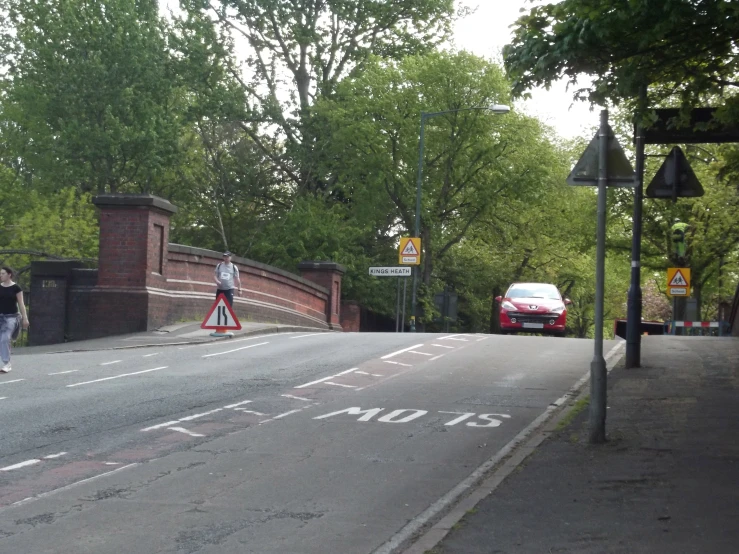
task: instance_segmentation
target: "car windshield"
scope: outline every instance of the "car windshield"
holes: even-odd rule
[[[524,285],[515,285],[510,288],[507,294],[507,297],[512,298],[532,298],[559,299],[560,296],[556,287],[552,285],[547,285],[528,284]]]

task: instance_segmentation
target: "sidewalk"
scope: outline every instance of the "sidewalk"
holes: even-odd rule
[[[147,347],[155,347],[232,340],[228,337],[210,337],[211,330],[200,329],[201,322],[187,322],[164,326],[156,330],[125,335],[119,335],[95,339],[40,346],[33,346],[14,348],[12,356],[21,356],[25,354],[34,354],[72,352]],[[244,336],[276,333],[297,332],[311,333],[316,332],[332,332],[326,329],[279,324],[250,322],[241,322],[242,329],[234,332],[234,338]]]
[[[549,425],[548,436],[523,463],[467,513],[459,506],[405,552],[437,554],[589,553],[596,554],[726,554],[739,552],[739,340],[730,338],[651,336],[642,338],[641,368],[624,370],[622,360],[609,375],[607,428],[609,442],[603,445],[588,445],[588,409],[581,410],[567,426],[568,416],[564,413],[558,429],[555,422]],[[496,482],[494,473],[483,486]]]

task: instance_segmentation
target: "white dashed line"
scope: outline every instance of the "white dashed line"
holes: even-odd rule
[[[349,388],[358,388],[354,385],[350,385],[337,383],[329,381],[327,381],[326,384],[340,387]]]
[[[435,344],[431,344],[431,346],[439,347],[449,349],[453,349],[456,348],[451,346],[445,345]]]
[[[177,421],[191,421],[195,419],[196,419],[219,412],[223,410],[223,408],[219,408],[210,411],[193,415],[181,418]]]
[[[238,351],[245,349],[251,348],[267,344],[269,344],[269,342],[262,342],[264,343],[260,343],[234,349],[222,352],[204,355],[203,354],[202,358],[206,358],[221,355],[230,353]]]
[[[69,370],[67,371],[57,372],[48,374],[49,376],[56,375],[66,374],[80,371],[78,370]]]
[[[458,341],[469,342],[468,339],[460,338],[448,337],[444,337],[438,340],[449,340]]]
[[[442,355],[438,355],[433,357],[428,361],[433,361],[438,359],[444,356],[444,354],[440,354]]]
[[[321,332],[319,333],[314,333],[296,336],[294,337],[289,337],[292,339],[296,339],[313,336],[320,335],[326,335],[329,333]]]
[[[0,385],[10,384],[12,383],[24,381],[26,379],[14,379],[16,380],[12,380],[0,382]]]
[[[259,425],[269,422],[279,419],[280,419],[289,415],[302,411],[302,408],[298,409],[297,409],[286,412],[278,415],[270,419],[264,420],[258,423],[261,424]]]
[[[150,354],[144,355],[142,356],[145,357],[145,358],[155,356],[159,354],[160,353],[154,353]]]
[[[123,374],[91,381],[84,382],[67,385],[68,388],[104,381],[121,378],[128,376],[141,374],[159,370],[168,368],[167,366],[160,367],[142,371],[127,374]]]
[[[250,410],[248,410],[244,408],[237,408],[236,411],[239,411],[243,413],[247,413],[256,415],[261,416],[265,416],[270,415],[256,411]]]
[[[242,405],[247,404],[252,402],[251,400],[247,400],[238,403],[225,406],[224,409],[230,409],[235,408]]]
[[[428,353],[412,350],[407,351],[410,353],[422,355],[427,356],[433,356],[433,354],[429,353]]]
[[[1,400],[7,399],[7,397],[0,397],[0,401]]]
[[[477,339],[478,343],[480,341],[486,340],[490,338],[489,336],[485,336]]]
[[[385,360],[384,363],[392,364],[394,365],[398,365],[406,367],[412,367],[412,364],[409,364],[392,361]]]
[[[120,471],[130,467],[138,465],[137,463],[132,463],[105,473],[81,480],[51,491],[34,496],[23,499],[12,504],[9,506],[18,506],[36,500],[50,496],[55,493],[69,489],[76,486]]]
[[[316,384],[321,383],[342,375],[356,371],[359,368],[352,368],[334,375],[329,376],[318,380],[294,387],[295,389],[304,388]]]
[[[392,353],[381,357],[380,359],[384,360],[393,357],[397,355],[414,349],[423,346],[423,343],[419,344],[417,344],[412,346]]]
[[[44,460],[54,459],[62,456],[68,453],[64,452],[60,453],[54,454],[42,457],[38,459],[33,459],[22,462],[12,465],[1,468],[0,467],[0,471],[9,471],[26,467],[37,464]]]
[[[287,394],[283,394],[280,396],[284,397],[298,400],[311,402],[313,400],[311,399]]]
[[[114,361],[106,362],[99,364],[102,366],[110,365],[122,362],[122,360],[116,360]]]
[[[205,435],[197,433],[195,433],[181,427],[169,427],[168,430],[170,430],[180,432],[188,435],[194,437],[204,437]]]

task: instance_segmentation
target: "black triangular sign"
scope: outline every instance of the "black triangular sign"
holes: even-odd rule
[[[646,189],[646,196],[653,198],[696,197],[704,195],[704,191],[680,147],[674,146]],[[675,168],[677,164],[677,179],[675,177]],[[676,190],[672,189],[676,186]]]
[[[608,175],[607,186],[612,187],[635,187],[635,174],[624,152],[609,125],[608,126],[608,137],[607,170]],[[599,140],[597,132],[567,178],[567,183],[574,186],[597,186],[599,169]]]

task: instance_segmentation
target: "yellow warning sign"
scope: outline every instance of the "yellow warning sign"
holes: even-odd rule
[[[399,248],[399,263],[406,265],[419,265],[421,256],[421,239],[414,237],[404,237],[400,239]]]
[[[670,296],[690,296],[690,268],[668,268],[667,273],[667,294]]]

